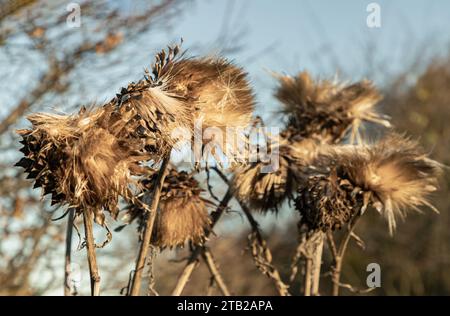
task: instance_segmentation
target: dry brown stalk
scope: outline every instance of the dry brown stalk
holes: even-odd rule
[[[312,262],[312,272],[311,291],[311,295],[314,296],[320,295],[319,294],[320,274],[322,261],[323,245],[324,239],[324,235],[322,231],[320,231],[315,234],[315,238],[313,238],[313,243],[312,248],[313,246],[312,255],[313,255]]]
[[[207,248],[205,247],[203,253],[202,251],[202,256],[215,282],[224,296],[229,296],[231,295],[221,275],[213,257],[211,251]]]
[[[157,253],[157,248],[152,245],[150,245],[150,251],[148,263],[148,282],[147,295],[150,296],[159,296],[159,294],[155,288],[154,289],[155,284],[154,267],[154,260],[156,259]]]
[[[179,296],[182,292],[188,281],[190,276],[198,264],[198,257],[202,254],[204,247],[200,246],[196,246],[193,251],[192,251],[187,263],[179,277],[175,288],[172,292],[172,296]],[[229,188],[221,201],[215,212],[211,213],[211,227],[205,232],[205,236],[208,237],[212,231],[214,227],[227,207],[228,203],[232,199],[233,195],[231,188]]]
[[[65,264],[64,287],[64,295],[67,296],[72,296],[72,287],[70,283],[71,282],[70,278],[71,270],[71,262],[72,240],[72,236],[75,210],[72,208],[69,210],[67,226],[66,235],[66,241],[65,260]]]
[[[340,279],[344,257],[350,240],[353,234],[354,229],[360,216],[356,215],[348,225],[347,230],[338,248],[337,247],[333,236],[331,231],[327,231],[327,238],[333,259],[332,276],[332,281],[333,285],[332,290],[332,296],[338,296],[340,287],[345,287],[351,290],[351,286],[340,284]]]
[[[214,277],[210,277],[209,283],[206,291],[206,296],[212,296],[215,280],[214,282]]]
[[[249,241],[255,264],[261,272],[270,278],[273,282],[280,296],[290,296],[288,289],[290,287],[283,282],[279,273],[272,263],[272,255],[270,250],[267,246],[266,242],[262,236],[258,222],[254,218],[249,208],[234,194],[235,199],[237,200],[247,219],[253,232],[249,236]],[[231,184],[225,175],[217,168],[213,167],[213,168],[223,181],[231,188]]]
[[[294,281],[298,271],[298,265],[301,260],[303,263],[303,268],[301,277],[302,281],[302,294],[305,296],[315,296],[319,295],[319,291],[320,275],[322,259],[324,235],[322,231],[303,231],[303,228],[300,232],[299,242],[291,266],[291,274],[290,279],[291,283]]]
[[[90,274],[91,290],[91,296],[100,296],[100,277],[98,269],[95,251],[95,246],[93,232],[93,213],[88,210],[84,209],[83,212],[83,216],[85,231],[86,245],[88,260]]]
[[[305,266],[304,283],[304,288],[303,290],[304,296],[311,296],[311,290],[312,270],[312,261],[310,258],[306,258]]]
[[[309,253],[308,248],[308,242],[307,235],[304,231],[304,233],[300,233],[299,242],[297,246],[295,254],[292,260],[291,267],[290,283],[295,282],[298,272],[298,267],[301,262],[301,268],[302,268],[300,273],[301,281],[300,285],[302,290],[299,292],[305,296],[311,296],[312,264],[312,259]]]
[[[279,295],[282,296],[290,296],[290,293],[288,291],[289,286],[284,283],[281,279],[281,277],[277,269],[273,266],[272,261],[272,255],[266,244],[265,240],[258,240],[257,233],[253,232],[249,236],[249,242],[252,253],[253,258],[256,266],[262,273],[270,278],[273,282]]]
[[[150,207],[146,215],[146,224],[143,236],[142,243],[141,241],[138,257],[136,264],[135,269],[133,276],[131,289],[129,295],[134,296],[138,296],[141,288],[142,275],[145,265],[145,263],[150,245],[152,233],[157,211],[161,190],[167,171],[168,163],[169,165],[170,156],[166,156],[163,160],[162,164],[159,171],[158,177],[157,177],[153,192],[152,192],[144,197],[144,203],[148,205],[150,203]]]
[[[259,251],[254,251],[251,253],[258,254],[258,258],[254,257],[255,263],[259,263],[257,265],[259,269],[273,281],[276,288],[280,296],[291,296],[288,290],[289,286],[285,284],[282,280],[278,270],[272,263],[272,255],[270,250],[267,246],[267,242],[263,239],[259,229],[259,227],[249,210],[244,206],[245,211],[244,211],[248,219],[252,226],[252,230],[256,237],[257,245],[252,245],[254,250],[259,249]]]
[[[199,246],[198,251],[196,251],[192,252],[192,253],[187,264],[183,270],[179,277],[175,288],[171,294],[173,296],[180,296],[191,275],[195,269],[198,265],[199,264],[198,257],[201,252],[201,248]]]
[[[299,243],[298,244],[294,255],[291,264],[291,271],[289,280],[291,285],[295,280],[298,273],[299,264],[302,260],[302,258],[310,259],[307,255],[305,247],[306,243],[306,234],[301,234]],[[301,274],[303,278],[301,285],[303,287],[301,291],[304,295],[306,289],[310,290],[311,285],[310,284],[310,277],[308,278],[304,277],[307,275],[310,276],[310,261],[304,259]],[[309,285],[305,287],[305,281],[309,281]]]

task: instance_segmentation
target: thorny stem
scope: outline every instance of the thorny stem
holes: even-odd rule
[[[256,240],[261,251],[259,252],[264,256],[258,259],[257,265],[260,270],[271,279],[272,279],[278,292],[280,296],[289,296],[290,294],[288,291],[289,286],[284,283],[281,279],[281,277],[277,269],[271,263],[272,259],[272,255],[263,238],[258,223],[254,218],[249,208],[239,199],[235,196],[234,197],[238,202],[246,217],[251,227],[253,235],[256,237]],[[228,186],[230,188],[232,188],[226,176],[217,168],[213,166],[213,169]]]
[[[68,215],[68,219],[66,233],[66,240],[65,259],[65,263],[64,286],[64,295],[67,296],[72,296],[72,287],[70,283],[71,282],[70,278],[71,270],[71,260],[72,242],[72,238],[74,218],[74,214],[75,212],[73,208],[70,208]]]
[[[90,274],[91,290],[91,296],[100,296],[100,277],[98,269],[95,251],[95,246],[93,234],[93,217],[92,212],[84,208],[83,212],[83,216],[85,231],[86,245],[88,260]]]
[[[192,252],[189,258],[187,263],[179,277],[175,288],[172,293],[173,296],[179,296],[182,292],[186,285],[191,275],[195,268],[198,264],[198,258],[204,250],[204,246],[196,246]],[[205,236],[207,237],[211,234],[212,230],[216,224],[227,207],[228,204],[234,195],[230,187],[221,201],[215,212],[211,213],[211,225],[210,229],[205,232]]]
[[[344,257],[350,240],[352,236],[354,229],[360,216],[361,215],[356,215],[348,225],[346,233],[343,238],[338,248],[337,248],[331,231],[327,231],[327,238],[330,249],[333,257],[332,278],[332,284],[333,282],[332,291],[332,296],[339,296],[339,290],[341,286],[340,279]]]
[[[133,277],[131,289],[129,295],[134,296],[140,295],[139,294],[141,286],[142,276],[150,245],[153,228],[157,212],[157,208],[159,203],[161,191],[167,172],[167,167],[169,163],[170,157],[168,154],[163,160],[151,195],[147,194],[144,197],[144,203],[149,204],[149,200],[151,200],[149,209],[146,213],[146,224],[142,241],[141,242],[138,256]]]
[[[211,251],[207,248],[205,247],[203,253],[202,251],[202,256],[215,282],[224,296],[230,296],[230,293],[221,275],[212,255]]]

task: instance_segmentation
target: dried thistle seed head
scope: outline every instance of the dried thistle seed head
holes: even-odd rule
[[[66,204],[77,209],[88,209],[94,212],[97,223],[104,225],[104,217],[103,210],[111,212],[114,217],[117,213],[117,207],[119,196],[127,198],[131,196],[130,187],[133,183],[132,174],[144,172],[138,163],[148,159],[148,155],[142,152],[142,141],[130,139],[123,131],[125,123],[120,123],[110,110],[106,107],[90,111],[83,110],[77,115],[67,116],[47,114],[33,114],[29,118],[33,125],[32,130],[24,130],[19,132],[23,138],[22,142],[24,146],[21,151],[26,155],[16,165],[24,167],[29,178],[35,179],[35,187],[42,187],[44,195],[52,193],[52,203]]]
[[[192,131],[192,112],[183,98],[172,93],[169,88],[171,78],[169,74],[175,63],[178,51],[178,48],[169,48],[169,52],[167,56],[164,50],[156,56],[156,61],[152,68],[152,75],[147,71],[143,79],[136,83],[131,83],[118,94],[114,99],[110,101],[109,106],[115,106],[117,111],[121,117],[129,121],[129,123],[135,129],[131,132],[146,140],[146,150],[154,155],[153,159],[156,160],[168,154],[177,143],[179,135],[184,135]]]
[[[394,232],[397,217],[404,217],[408,209],[418,210],[422,206],[427,206],[435,210],[428,200],[430,193],[437,189],[438,176],[442,173],[442,165],[428,157],[418,143],[400,135],[391,134],[379,142],[372,145],[362,146],[340,146],[329,148],[327,153],[323,153],[318,160],[320,165],[331,165],[336,167],[338,177],[349,181],[353,185],[371,193],[371,204],[382,213],[389,223],[390,232]]]
[[[254,97],[245,72],[240,68],[221,58],[203,58],[201,59],[185,59],[175,62],[168,77],[167,86],[171,93],[180,97],[188,104],[195,126],[195,133],[201,133],[201,138],[204,146],[202,154],[206,160],[212,155],[220,164],[225,158],[231,163],[238,161],[241,156],[242,150],[247,140],[244,133],[252,121],[252,114],[254,106]],[[234,138],[231,142],[230,134]],[[223,154],[223,158],[219,157]]]
[[[267,163],[259,162],[254,163],[236,170],[233,180],[233,185],[236,191],[237,197],[251,208],[262,212],[277,211],[286,198],[290,197],[291,189],[294,185],[295,179],[286,157],[281,156],[278,169],[270,173],[262,173],[262,168],[267,167]]]
[[[208,213],[208,208],[212,203],[200,196],[203,191],[199,186],[199,183],[190,175],[184,171],[179,172],[172,168],[164,181],[159,208],[155,224],[155,233],[151,242],[160,247],[170,247],[181,246],[189,241],[195,244],[199,244],[203,243],[205,236],[205,230],[210,228],[210,219]]]
[[[243,70],[220,58],[186,59],[178,59],[179,47],[170,48],[168,53],[163,51],[156,56],[156,62],[153,66],[151,75],[147,70],[144,79],[125,88],[121,92],[111,103],[115,103],[124,112],[129,112],[128,116],[137,117],[143,123],[139,126],[147,136],[148,146],[149,151],[158,154],[163,155],[177,143],[179,135],[192,134],[194,123],[201,127],[203,131],[209,127],[209,134],[203,141],[219,148],[221,152],[228,156],[237,156],[238,147],[235,143],[229,144],[223,134],[227,128],[244,129],[250,124],[254,101],[253,95]],[[239,129],[236,133],[240,141],[246,140]]]
[[[209,228],[211,223],[208,213],[208,207],[213,204],[201,196],[203,191],[199,186],[199,183],[190,175],[184,171],[179,172],[174,169],[170,169],[166,177],[162,188],[161,195],[152,238],[152,243],[160,248],[182,246],[187,242],[191,242],[195,244],[200,244],[204,242],[205,236],[205,231]],[[129,207],[128,212],[131,219],[138,218],[142,225],[145,211],[140,204],[135,204]],[[141,182],[145,192],[150,192],[153,190],[154,180],[157,176],[157,172]],[[143,194],[140,194],[142,199]]]
[[[315,141],[310,139],[305,139],[297,140],[284,138],[282,133],[280,143],[271,148],[268,159],[261,160],[243,167],[237,168],[234,174],[233,181],[233,187],[239,199],[250,206],[250,208],[266,212],[270,210],[276,211],[286,199],[292,199],[292,195],[299,181],[303,176],[303,168],[311,163],[317,152],[317,145]]]
[[[274,96],[285,106],[283,112],[288,115],[289,126],[295,129],[300,136],[307,138],[318,138],[329,143],[338,143],[350,129],[352,139],[357,137],[361,122],[373,122],[389,127],[389,123],[385,118],[375,112],[374,107],[381,99],[380,95],[370,82],[362,81],[351,85],[347,85],[326,80],[314,81],[307,72],[301,72],[295,77],[277,75],[280,84]]]
[[[232,64],[228,61],[222,58],[204,58],[202,59],[185,59],[174,63],[168,84],[169,90],[173,93],[186,99],[189,103],[190,109],[194,114],[195,119],[202,119],[202,127],[205,128],[213,127],[223,129],[229,127],[245,128],[252,122],[252,114],[254,106],[254,97],[245,72],[240,68]]]
[[[163,199],[160,203],[160,212],[156,218],[155,227],[155,234],[152,239],[152,243],[161,248],[170,247],[183,246],[187,242],[191,242],[194,244],[202,244],[205,240],[205,229],[210,226],[210,221],[207,210],[205,201],[199,197],[196,196],[188,199],[174,197]]]
[[[310,230],[321,230],[325,231],[330,230],[340,229],[354,217],[361,209],[363,201],[363,194],[362,190],[354,186],[347,180],[338,178],[335,171],[329,174],[318,174],[311,176],[305,181],[300,183],[298,190],[298,194],[295,200],[296,209],[301,213],[301,224],[304,224]]]

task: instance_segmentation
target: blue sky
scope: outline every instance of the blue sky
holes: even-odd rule
[[[380,85],[387,79],[405,67],[419,56],[448,53],[450,33],[450,1],[440,0],[429,1],[421,0],[410,1],[400,0],[376,1],[381,7],[381,28],[369,28],[365,22],[369,13],[366,10],[368,4],[375,1],[359,0],[336,1],[324,0],[313,1],[299,0],[288,0],[278,1],[268,0],[226,1],[222,0],[202,1],[195,3],[167,35],[173,42],[182,36],[185,41],[185,48],[189,48],[190,43],[200,43],[207,45],[214,41],[225,28],[230,34],[244,32],[237,42],[244,45],[241,50],[229,56],[237,63],[246,67],[257,90],[261,108],[266,109],[265,103],[272,102],[270,98],[274,82],[267,70],[294,74],[300,70],[308,70],[317,76],[327,76],[338,75],[344,79],[356,79],[367,77],[374,80]],[[209,47],[214,52],[214,45]]]
[[[427,38],[441,43],[449,40],[450,20],[450,2],[443,0],[426,1],[422,0],[409,1],[401,0],[377,1],[381,8],[381,28],[369,29],[366,24],[367,13],[366,6],[375,1],[359,0],[336,1],[324,0],[285,0],[281,1],[267,0],[249,0],[245,1],[227,0],[200,1],[189,10],[186,18],[176,25],[173,32],[181,35],[188,41],[209,41],[217,36],[224,24],[224,12],[232,8],[233,14],[227,20],[229,31],[234,28],[247,27],[248,31],[245,37],[246,49],[244,53],[247,57],[261,51],[271,43],[277,43],[276,53],[270,54],[271,57],[284,55],[285,62],[281,61],[284,68],[293,67],[297,63],[310,64],[311,58],[318,59],[318,48],[323,55],[322,48],[327,47],[326,55],[336,54],[336,57],[341,57],[340,63],[347,65],[364,50],[364,44],[370,41],[377,43],[378,53],[391,53],[409,42],[409,48]],[[279,60],[271,63],[279,66]]]
[[[178,42],[180,38],[184,39],[183,47],[193,54],[217,52],[217,38],[223,33],[228,33],[233,43],[241,47],[240,51],[225,54],[249,72],[257,94],[260,114],[275,107],[275,103],[271,96],[275,82],[268,71],[274,71],[292,74],[306,69],[316,76],[326,77],[338,75],[343,79],[357,80],[364,77],[374,80],[378,85],[382,85],[419,56],[425,59],[438,53],[447,54],[450,41],[450,1],[442,0],[378,0],[381,10],[381,28],[369,29],[366,24],[368,0],[348,0],[344,1],[322,0],[244,0],[194,0],[170,28],[144,33],[118,51],[121,56],[131,56],[115,67],[104,67],[114,62],[107,58],[99,58],[75,73],[77,85],[59,104],[50,104],[49,107],[59,110],[60,103],[77,106],[81,103],[104,102],[111,98],[126,83],[141,77],[143,68],[150,64],[152,55],[167,44]],[[24,90],[20,85],[29,86],[29,81],[34,82],[40,73],[36,71],[46,65],[38,59],[26,63],[8,64],[8,68],[19,68],[14,81],[6,80],[0,84],[3,91],[11,91],[1,98],[3,105],[0,109],[0,116],[6,113],[7,109]],[[136,2],[131,0],[116,0],[125,8],[136,9]],[[99,71],[106,75],[98,76]]]

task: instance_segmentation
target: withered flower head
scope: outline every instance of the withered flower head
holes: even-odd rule
[[[333,171],[327,174],[312,174],[306,181],[299,183],[298,194],[295,200],[296,209],[300,211],[301,215],[301,223],[306,225],[310,230],[323,230],[323,231],[339,229],[351,220],[351,218],[359,212],[363,205],[363,192],[347,180],[338,177],[334,168]]]
[[[122,117],[134,123],[130,125],[136,129],[129,131],[146,140],[146,150],[154,155],[153,159],[156,161],[168,154],[177,142],[180,134],[184,134],[192,131],[192,111],[182,97],[173,93],[170,88],[173,77],[171,76],[172,70],[178,59],[179,50],[178,46],[170,47],[167,53],[163,50],[156,56],[156,60],[152,67],[152,72],[146,71],[143,79],[136,83],[132,82],[126,88],[122,88],[120,92],[108,105],[115,106]]]
[[[318,152],[318,146],[317,142],[311,139],[301,139],[287,138],[283,133],[280,137],[280,142],[270,145],[270,149],[267,159],[261,159],[256,162],[250,164],[236,169],[233,179],[233,186],[238,198],[245,203],[249,205],[250,208],[266,212],[270,210],[277,211],[284,201],[291,198],[302,175],[302,168],[310,164]]]
[[[110,108],[105,107],[91,111],[81,110],[78,114],[69,116],[39,113],[28,116],[33,129],[19,131],[24,146],[21,150],[25,156],[16,165],[24,167],[29,179],[35,179],[35,188],[42,187],[44,195],[52,194],[52,204],[66,204],[79,210],[88,209],[94,213],[96,222],[103,225],[104,221],[103,209],[112,213],[112,217],[116,216],[118,211],[117,206],[119,195],[127,198],[131,197],[130,187],[133,182],[132,175],[142,172],[139,162],[148,159],[148,155],[142,152],[142,142],[138,139],[130,138],[126,132],[127,122],[116,117]]]
[[[168,86],[171,92],[186,99],[189,103],[195,119],[201,119],[203,128],[215,127],[221,129],[229,127],[236,127],[245,128],[251,123],[254,104],[254,98],[252,90],[247,79],[247,74],[240,68],[234,65],[225,59],[221,58],[203,58],[199,59],[185,59],[175,62],[170,72]]]
[[[202,156],[206,157],[211,154],[220,164],[223,159],[219,156],[220,152],[230,163],[234,163],[239,159],[243,145],[246,141],[245,132],[251,123],[254,104],[254,98],[252,90],[247,79],[247,75],[243,70],[224,59],[211,57],[197,59],[193,58],[180,60],[174,63],[169,75],[168,88],[173,94],[182,97],[189,107],[195,127],[194,133],[201,134],[201,139],[204,146]]]
[[[381,100],[381,96],[369,81],[363,81],[349,85],[333,82],[329,80],[313,80],[307,72],[301,72],[295,77],[277,75],[279,86],[274,96],[284,105],[284,112],[289,118],[289,126],[294,127],[301,136],[307,138],[313,137],[318,138],[328,143],[339,143],[351,129],[351,138],[359,137],[358,128],[363,121],[380,124],[389,128],[389,121],[374,111],[374,106]]]
[[[144,79],[136,83],[131,83],[113,99],[101,108],[87,111],[83,109],[76,115],[33,114],[29,118],[33,126],[31,130],[21,130],[24,157],[18,164],[26,169],[29,178],[37,179],[35,187],[43,186],[44,194],[52,194],[53,203],[65,204],[78,209],[91,209],[95,214],[95,219],[100,225],[104,223],[103,209],[116,215],[118,200],[121,195],[132,203],[134,194],[130,191],[137,185],[132,175],[141,175],[146,172],[138,163],[151,160],[155,162],[168,155],[185,131],[192,132],[194,118],[201,116],[207,126],[214,126],[222,128],[232,125],[248,124],[253,106],[253,96],[242,70],[221,59],[208,59],[194,60],[177,58],[180,49],[176,46],[157,54],[151,73],[147,70]],[[200,212],[202,200],[197,197],[191,208],[191,212]],[[180,199],[163,203],[178,203]]]
[[[198,183],[191,175],[184,171],[178,171],[171,168],[166,177],[162,189],[151,243],[161,248],[182,246],[187,242],[191,242],[194,244],[200,244],[204,242],[205,238],[205,230],[210,228],[210,219],[208,213],[208,207],[213,204],[201,196],[203,189],[200,188]],[[142,224],[145,211],[140,205],[130,205],[128,212],[131,220],[138,218]],[[157,173],[141,181],[144,191],[140,194],[141,198],[145,192],[152,191]]]
[[[329,166],[332,172],[322,176],[315,175],[310,181],[310,187],[301,189],[297,205],[300,212],[342,213],[341,208],[357,208],[347,211],[351,213],[363,209],[369,204],[373,206],[384,215],[389,224],[389,229],[391,233],[395,230],[397,217],[404,218],[408,209],[418,210],[422,206],[427,206],[435,210],[428,200],[430,193],[436,190],[438,178],[442,170],[442,165],[428,157],[416,142],[396,134],[391,134],[379,142],[372,145],[356,146],[342,146],[330,147],[327,152],[322,154],[318,160],[318,165]],[[321,203],[322,199],[331,199],[325,203]],[[310,205],[309,209],[304,210],[305,205]],[[326,206],[330,209],[320,209]]]
[[[227,128],[234,130],[240,141],[244,140],[242,130],[248,127],[251,121],[254,102],[253,94],[244,71],[222,58],[203,58],[197,59],[179,57],[179,47],[170,48],[167,54],[164,50],[156,56],[156,62],[152,68],[152,73],[147,72],[144,79],[125,88],[121,92],[113,101],[128,112],[130,117],[138,116],[145,124],[142,129],[148,136],[149,148],[161,154],[170,149],[177,141],[181,133],[173,133],[178,128],[182,128],[181,136],[194,131],[194,125],[201,127],[201,133],[209,128],[208,134],[202,135],[204,144],[209,143],[217,147],[227,156],[236,156],[238,149],[236,145],[228,143],[224,133]]]

